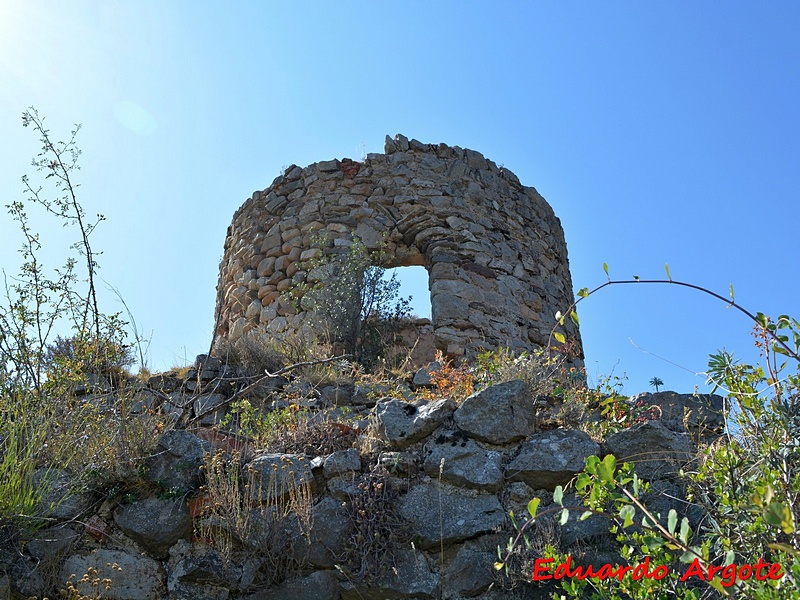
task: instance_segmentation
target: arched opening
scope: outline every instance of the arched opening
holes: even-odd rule
[[[399,296],[401,298],[411,297],[411,312],[414,317],[427,319],[431,319],[431,304],[429,288],[429,275],[424,266],[405,266],[386,269],[385,278],[389,279],[394,275],[400,283]]]
[[[403,328],[398,339],[398,343],[393,353],[395,357],[399,357],[401,362],[405,359],[410,360],[410,366],[419,367],[427,364],[435,359],[436,353],[435,341],[431,319],[432,312],[429,288],[429,272],[422,266],[401,266],[386,269],[384,277],[387,281],[394,276],[400,285],[398,292],[398,299],[405,299],[411,296],[410,307],[411,317]]]

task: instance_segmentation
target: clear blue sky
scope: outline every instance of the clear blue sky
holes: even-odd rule
[[[21,125],[20,114],[35,104],[57,137],[66,135],[73,123],[83,123],[79,143],[83,150],[80,196],[89,213],[103,212],[108,220],[95,234],[103,278],[119,288],[143,330],[153,335],[149,361],[156,370],[183,363],[206,349],[211,335],[217,276],[226,229],[236,208],[255,190],[267,187],[283,166],[382,151],[384,135],[399,133],[424,141],[473,148],[515,172],[524,184],[536,187],[551,204],[565,228],[575,289],[604,282],[604,261],[614,277],[662,277],[667,262],[674,278],[699,283],[725,294],[731,282],[742,305],[775,316],[784,312],[800,317],[800,279],[797,244],[800,209],[800,5],[796,2],[393,2],[104,2],[1,0],[0,11],[0,193],[4,204],[23,196],[20,180],[39,144]],[[647,390],[650,377],[659,376],[669,389],[689,392],[703,386],[707,354],[724,346],[751,360],[750,323],[715,301],[682,289],[638,287],[609,290],[581,304],[580,313],[590,382],[611,371],[628,374],[627,393]],[[17,272],[19,236],[8,215],[0,217],[0,265],[8,273]],[[60,227],[39,220],[44,242],[64,234]],[[107,310],[120,308],[112,295],[103,294]]]

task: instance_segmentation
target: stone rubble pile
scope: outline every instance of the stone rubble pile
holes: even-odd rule
[[[449,399],[408,401],[387,397],[359,405],[366,392],[353,385],[323,387],[312,401],[320,418],[351,410],[346,431],[371,438],[372,447],[361,444],[316,456],[299,453],[244,453],[243,484],[252,486],[251,496],[270,507],[289,490],[308,489],[311,529],[305,532],[299,515],[293,513],[280,522],[280,531],[254,528],[230,556],[197,533],[204,516],[201,466],[206,452],[242,450],[241,441],[210,428],[165,431],[141,475],[154,485],[145,497],[101,497],[90,492],[70,493],[70,473],[51,470],[41,475],[54,481],[53,497],[43,503],[53,523],[25,544],[22,552],[0,548],[0,588],[26,597],[50,594],[74,574],[78,579],[92,567],[112,581],[110,597],[126,600],[328,599],[399,598],[549,598],[547,589],[518,581],[514,589],[493,570],[498,545],[505,545],[513,532],[508,513],[525,514],[525,505],[535,495],[547,502],[556,486],[565,484],[583,468],[585,457],[613,452],[620,460],[636,461],[639,474],[653,480],[653,505],[665,512],[671,507],[664,498],[682,496],[677,473],[693,454],[692,436],[683,424],[701,423],[707,436],[719,434],[718,397],[698,398],[666,392],[647,397],[647,402],[664,406],[663,419],[646,421],[596,442],[583,431],[559,428],[540,431],[536,419],[537,403],[520,380],[483,388],[458,405]],[[393,490],[392,506],[373,504],[397,517],[397,540],[381,540],[392,546],[389,566],[360,581],[348,560],[359,547],[359,536],[382,517],[373,512],[355,514],[351,508],[384,485]],[[223,413],[234,386],[231,372],[216,359],[199,356],[196,370],[185,380],[169,374],[154,376],[138,396],[143,405],[169,412],[177,394],[188,394],[187,387],[216,387]],[[584,522],[573,518],[555,534],[565,551],[578,553],[594,547],[587,561],[613,549],[606,522],[594,516]],[[270,583],[275,561],[290,555],[294,561],[287,577]],[[668,407],[692,406],[696,413],[678,421]],[[168,498],[152,490],[169,490]],[[269,530],[269,551],[263,544]],[[188,402],[195,409],[206,404]]]

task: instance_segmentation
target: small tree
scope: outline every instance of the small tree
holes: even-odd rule
[[[395,274],[386,279],[386,269],[373,263],[385,259],[381,250],[373,255],[357,237],[346,253],[332,257],[321,256],[310,265],[310,273],[317,273],[317,281],[297,287],[302,296],[301,307],[310,312],[312,327],[322,335],[323,341],[353,356],[356,361],[368,368],[394,343],[401,321],[409,316],[411,297],[403,298],[399,296],[400,284]]]
[[[653,377],[649,382],[649,385],[655,389],[656,393],[658,393],[659,389],[659,387],[664,385],[664,383],[661,379],[657,377]]]
[[[30,107],[22,116],[23,126],[33,129],[39,136],[42,147],[31,163],[42,176],[42,186],[34,184],[27,175],[22,178],[27,198],[9,203],[6,208],[22,233],[21,262],[18,273],[10,276],[3,271],[4,301],[0,301],[0,529],[32,528],[41,525],[42,501],[48,494],[54,478],[36,476],[37,471],[55,464],[62,469],[69,469],[85,458],[88,465],[111,444],[92,446],[98,436],[90,427],[103,419],[90,403],[78,403],[70,396],[76,383],[87,382],[87,374],[115,374],[129,362],[130,355],[125,344],[125,324],[118,315],[100,313],[96,291],[96,254],[90,243],[91,234],[104,217],[99,215],[93,220],[88,219],[76,195],[78,184],[73,181],[80,153],[75,140],[80,126],[75,126],[67,142],[54,141],[37,111]],[[79,258],[68,257],[61,268],[47,269],[41,257],[41,240],[28,214],[38,207],[65,225],[75,228],[77,240],[71,247]],[[115,429],[104,424],[102,431],[123,440],[125,436],[120,433],[125,424],[122,418]],[[67,332],[64,337],[55,337],[58,331]]]

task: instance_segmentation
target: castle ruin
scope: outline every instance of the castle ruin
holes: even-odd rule
[[[234,341],[252,329],[261,329],[278,337],[303,326],[306,315],[285,294],[307,276],[306,263],[321,251],[313,245],[323,235],[329,242],[328,253],[343,252],[356,236],[371,250],[383,244],[391,262],[382,267],[424,266],[428,273],[434,345],[451,357],[472,356],[483,350],[504,347],[520,350],[545,346],[555,323],[556,311],[564,312],[574,299],[563,230],[551,207],[534,188],[523,186],[513,173],[474,151],[440,144],[424,144],[400,135],[386,139],[384,154],[368,154],[362,163],[347,159],[318,162],[307,167],[291,166],[265,190],[255,192],[235,214],[227,232],[217,291],[217,340]],[[580,352],[579,330],[567,321],[565,330]]]

